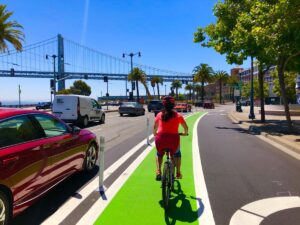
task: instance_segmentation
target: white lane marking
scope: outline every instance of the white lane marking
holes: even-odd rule
[[[198,136],[198,132],[197,128],[200,120],[201,119],[208,113],[206,113],[199,117],[194,125],[193,132],[193,163],[194,179],[196,195],[197,198],[201,198],[202,202],[204,206],[204,210],[201,215],[198,215],[198,220],[199,224],[215,225],[215,223],[210,203],[204,176],[201,160],[199,148]],[[199,202],[197,202],[198,209],[200,207]]]
[[[262,135],[257,135],[255,136],[262,140],[270,144],[280,150],[284,152],[289,155],[298,160],[300,160],[300,154],[293,151],[289,149],[284,146],[279,144],[274,141],[270,140],[270,139],[265,137]]]
[[[71,198],[67,201],[53,214],[45,220],[42,224],[45,225],[59,224],[60,223],[79,205],[96,189],[97,189],[99,183],[98,178],[99,177],[95,177],[91,182],[78,192],[77,193],[82,197],[79,199],[73,197]],[[142,141],[134,147],[124,155],[112,165],[104,171],[104,180],[106,179],[115,171],[130,157],[142,147],[145,143],[147,139],[145,139]],[[150,139],[154,136],[152,135],[148,138]]]
[[[224,110],[219,110],[219,112],[222,112],[226,110]]]
[[[228,114],[223,114],[225,113],[219,115],[223,116]]]
[[[107,200],[103,200],[102,198],[99,198],[95,203],[89,210],[79,221],[77,224],[80,225],[93,224],[102,213],[107,206],[109,204],[116,194],[121,188],[126,181],[140,164],[150,152],[151,151],[153,147],[149,145],[144,152],[140,155],[138,157],[124,172],[110,187],[105,193]]]
[[[278,197],[268,198],[256,201],[248,204],[244,206],[240,209],[235,212],[230,221],[230,225],[259,225],[264,219],[270,215],[279,211],[293,208],[297,208],[300,207],[300,197],[298,196],[292,196],[290,197]]]

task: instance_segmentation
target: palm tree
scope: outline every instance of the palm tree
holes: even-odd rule
[[[160,93],[159,84],[163,85],[163,78],[160,76],[155,76],[151,78],[151,86],[153,87],[153,91],[156,84],[157,87],[157,96],[159,100],[160,98]],[[155,94],[155,91],[154,92]]]
[[[200,94],[202,90],[202,86],[198,84],[194,85],[194,91],[196,91],[197,95],[196,93],[196,98],[198,101],[199,95]]]
[[[227,81],[229,76],[227,72],[225,71],[217,71],[215,74],[215,79],[219,84],[219,88],[220,104],[222,104],[222,87],[226,81]]]
[[[185,90],[189,91],[189,95],[190,101],[192,96],[191,92],[194,88],[195,87],[191,84],[187,84],[185,87]]]
[[[204,85],[206,82],[210,82],[213,75],[213,69],[207,64],[200,64],[200,65],[195,67],[193,73],[194,71],[194,82],[201,82],[202,89],[201,92],[201,101],[204,102]]]
[[[144,71],[136,67],[128,74],[128,81],[134,81],[136,82],[137,94],[137,102],[139,102],[139,89],[138,82],[141,82],[144,86],[146,90],[148,97],[151,98],[151,96],[147,86],[146,80],[146,75]]]
[[[153,94],[155,99],[155,86],[156,84],[154,79],[153,81],[153,77],[152,77],[150,82],[153,89]]]
[[[182,84],[180,80],[173,80],[171,85],[173,89],[174,87],[176,91],[176,99],[178,99],[178,89],[181,88],[182,88]]]
[[[8,43],[12,44],[17,51],[22,51],[22,47],[23,47],[22,43],[24,40],[25,34],[20,30],[24,28],[23,27],[15,21],[8,21],[8,20],[13,14],[13,12],[8,12],[6,9],[6,5],[0,4],[0,52],[4,52],[8,51]]]

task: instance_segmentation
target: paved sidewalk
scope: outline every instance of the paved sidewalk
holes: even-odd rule
[[[285,116],[276,116],[266,115],[266,123],[260,123],[260,119],[261,115],[259,113],[260,107],[254,107],[255,117],[257,118],[252,121],[248,118],[250,107],[242,107],[243,112],[236,112],[235,109],[235,105],[234,105],[231,112],[229,113],[229,117],[235,122],[240,124],[241,127],[257,135],[262,135],[267,138],[291,150],[300,154],[300,116],[295,116],[291,117],[295,128],[295,134],[289,134],[287,130],[287,125]]]

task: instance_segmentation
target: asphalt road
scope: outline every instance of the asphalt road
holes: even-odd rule
[[[269,198],[296,196],[300,196],[300,181],[299,177],[300,167],[299,161],[259,139],[255,135],[244,130],[232,122],[227,116],[232,106],[221,106],[211,110],[207,110],[208,114],[201,120],[198,127],[199,147],[206,184],[214,218],[217,225],[228,225],[234,214],[244,206],[258,200],[263,200]],[[97,170],[92,174],[88,175],[83,173],[77,173],[56,187],[36,203],[14,219],[12,225],[29,225],[41,224],[55,213],[60,212],[60,208],[71,199],[83,200],[80,204],[58,224],[75,224],[99,197],[99,193],[94,191],[85,198],[78,194],[80,189],[91,184],[97,174]],[[132,117],[120,117],[118,113],[106,113],[106,123],[100,125],[92,124],[88,129],[97,134],[98,138],[105,136],[105,170],[146,137],[146,122],[148,117],[152,128],[154,114],[146,112],[146,116]],[[255,212],[245,212],[252,216],[264,219],[261,225],[300,225],[300,207],[286,210],[282,210],[267,217],[263,217],[259,210]],[[132,155],[105,180],[104,185],[108,188],[141,153],[146,145],[143,145]],[[271,204],[264,204],[265,208],[272,208]],[[247,225],[239,223],[233,225]]]
[[[199,143],[199,147],[203,169],[214,218],[217,225],[228,225],[233,214],[245,205],[258,200],[282,196],[300,196],[300,178],[299,180],[300,166],[299,161],[291,157],[256,137],[252,134],[242,129],[237,125],[230,121],[227,115],[230,109],[227,105],[210,111],[200,122],[198,127]],[[300,208],[289,209],[282,211],[263,219],[263,225],[300,225]],[[260,213],[251,213],[255,216],[261,216]],[[272,208],[272,205],[266,205]]]

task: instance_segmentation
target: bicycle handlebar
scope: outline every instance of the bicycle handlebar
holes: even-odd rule
[[[189,134],[182,133],[178,133],[180,137],[181,136],[188,136]]]

